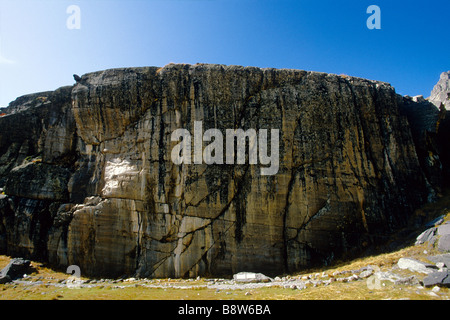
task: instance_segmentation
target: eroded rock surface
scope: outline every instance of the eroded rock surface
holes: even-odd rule
[[[442,103],[448,111],[449,109],[450,111],[450,71],[445,72],[441,73],[440,78],[438,82],[434,87],[429,98],[430,101],[438,107],[440,107]]]
[[[338,257],[350,256],[375,243],[386,240],[399,228],[404,227],[414,209],[428,200],[440,181],[430,181],[418,157],[407,116],[399,111],[405,102],[388,83],[313,72],[216,65],[172,65],[161,68],[151,67],[106,70],[83,75],[76,85],[47,93],[43,102],[35,95],[18,99],[8,115],[0,118],[0,178],[7,196],[0,199],[0,249],[7,254],[33,255],[59,266],[78,265],[84,274],[116,277],[125,274],[146,277],[194,277],[198,275],[230,275],[242,271],[252,271],[272,275],[329,263]],[[279,168],[275,175],[261,175],[262,164],[226,164],[174,164],[171,160],[172,149],[180,141],[170,141],[173,131],[182,127],[193,133],[195,121],[202,121],[203,131],[214,128],[225,133],[226,129],[280,129]],[[20,134],[24,122],[32,133]]]

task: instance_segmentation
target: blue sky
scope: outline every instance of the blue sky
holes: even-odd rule
[[[118,67],[149,66],[163,66],[169,63],[213,63],[263,67],[288,68],[343,74],[390,82],[400,94],[416,95],[421,94],[428,97],[441,72],[450,70],[449,0],[410,1],[360,0],[333,1],[285,0],[94,0],[87,1],[41,0],[0,0],[0,106],[5,106],[20,95],[49,90],[74,83],[72,75]],[[369,5],[378,5],[381,10],[381,30],[369,30],[365,24],[369,16],[366,12]],[[67,29],[66,22],[70,15],[65,10],[72,4],[80,8],[80,29]]]

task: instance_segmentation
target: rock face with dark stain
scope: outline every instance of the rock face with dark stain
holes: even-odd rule
[[[274,274],[299,270],[355,254],[371,245],[388,239],[395,231],[404,226],[415,208],[427,201],[439,182],[430,181],[418,158],[407,116],[399,110],[406,104],[388,83],[313,72],[216,65],[171,65],[161,68],[151,67],[106,70],[83,75],[76,85],[40,95],[23,96],[10,105],[7,116],[0,118],[0,180],[6,194],[0,198],[0,249],[2,253],[36,257],[57,266],[78,265],[85,275],[120,276],[125,274],[149,277],[182,277],[202,275],[229,275],[242,271],[250,271]],[[227,161],[206,164],[201,152],[214,141],[193,134],[200,123],[202,132],[217,128],[223,135],[223,143],[218,145],[226,156],[226,129],[253,130],[260,139],[264,129],[268,132],[267,156],[278,147],[279,166],[274,174],[261,174],[269,165],[264,160],[263,140],[259,140],[255,162],[248,147],[241,164],[231,164]],[[172,162],[172,151],[181,143],[171,135],[178,129],[185,129],[192,134],[191,164]],[[271,129],[279,129],[279,145],[271,144]],[[202,143],[196,150],[194,143]]]

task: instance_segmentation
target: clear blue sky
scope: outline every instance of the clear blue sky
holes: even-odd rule
[[[79,74],[116,67],[147,66],[163,66],[170,62],[194,64],[198,62],[281,68],[290,68],[350,75],[389,82],[402,94],[414,95],[421,94],[428,97],[441,72],[450,70],[449,0],[410,1],[362,0],[331,1],[293,0],[94,0],[87,1],[41,0],[28,1],[18,0],[0,0],[0,106],[4,106],[20,95],[41,91],[53,90],[61,86],[73,84],[72,74]],[[366,27],[367,7],[373,4],[381,8],[381,30],[370,30]],[[78,5],[81,11],[81,29],[67,29],[66,22],[70,15],[65,12],[69,5]]]

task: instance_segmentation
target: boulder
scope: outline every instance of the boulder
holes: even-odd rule
[[[431,272],[428,276],[424,278],[423,283],[425,287],[431,287],[436,285],[441,286],[450,287],[450,273],[448,270],[446,271]]]
[[[368,284],[374,285],[374,280],[376,285],[377,284],[381,284],[381,282],[389,281],[395,284],[412,285],[416,284],[418,282],[415,276],[411,276],[405,277],[395,273],[391,271],[378,271],[374,273],[374,275],[368,278],[367,281]]]
[[[448,223],[447,223],[442,225],[437,228],[437,233],[439,236],[438,243],[437,247],[440,252],[450,252],[450,224]]]
[[[430,228],[421,233],[416,239],[415,245],[419,245],[424,243],[427,242],[434,242],[435,238],[436,238],[435,234],[437,229],[436,227],[431,227],[433,228]]]
[[[19,279],[17,278],[22,278],[24,274],[30,273],[33,272],[33,268],[30,266],[31,262],[22,258],[13,258],[6,267],[1,270],[0,273],[0,279],[3,278],[3,279],[8,278],[12,280]]]
[[[397,264],[400,269],[407,269],[413,272],[418,272],[428,274],[434,272],[433,268],[434,269],[438,269],[435,265],[429,264],[415,259],[409,258],[400,258]]]
[[[446,235],[444,235],[440,237],[438,241],[438,245],[437,247],[440,252],[450,252],[450,234]]]
[[[448,254],[443,254],[431,256],[429,256],[426,258],[430,261],[431,261],[436,264],[441,262],[442,263],[448,268],[450,268],[450,253],[446,253]]]
[[[448,223],[441,225],[438,224],[442,223],[444,221],[442,217],[440,217],[427,224],[428,226],[433,225],[437,225],[437,227],[432,227],[422,232],[416,239],[415,245],[418,245],[427,242],[431,244],[434,244],[436,240],[438,241],[437,248],[440,252],[450,252],[450,224]]]
[[[444,224],[438,227],[438,229],[437,234],[440,235],[449,235],[450,233],[450,223],[445,223],[447,224]]]
[[[233,279],[237,282],[242,283],[249,283],[266,282],[270,282],[273,280],[269,277],[268,277],[261,273],[245,272],[241,272],[233,275]]]

